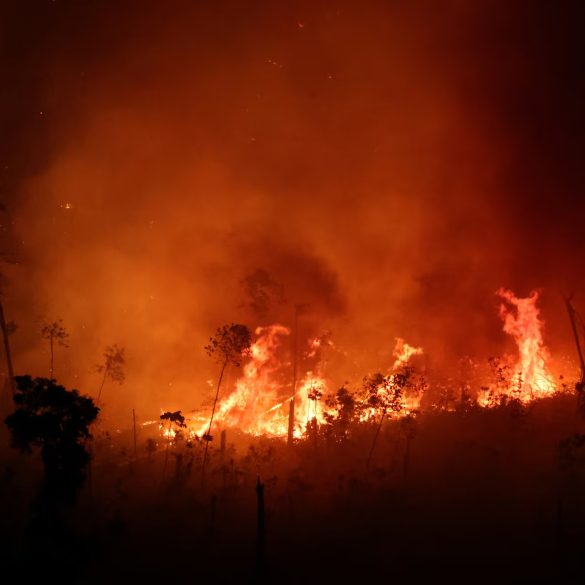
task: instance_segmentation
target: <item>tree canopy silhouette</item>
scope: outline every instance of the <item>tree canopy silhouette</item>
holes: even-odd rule
[[[53,380],[42,378],[33,378],[27,375],[15,377],[17,389],[14,395],[15,411],[6,418],[5,422],[11,432],[12,446],[24,452],[32,452],[33,447],[39,447],[44,468],[45,480],[43,495],[53,501],[72,502],[85,477],[85,471],[90,458],[84,442],[91,437],[90,426],[100,411],[91,398],[80,395],[77,390],[68,390]]]

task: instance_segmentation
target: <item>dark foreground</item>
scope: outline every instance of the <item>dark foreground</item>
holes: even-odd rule
[[[201,475],[202,445],[187,446],[184,442],[148,454],[145,437],[140,435],[136,459],[131,442],[104,436],[94,442],[91,472],[76,503],[50,522],[43,522],[31,507],[39,490],[41,468],[37,458],[4,449],[1,473],[2,518],[1,549],[4,574],[16,574],[20,583],[56,577],[60,583],[167,583],[180,582],[357,583],[369,581],[407,583],[446,579],[453,583],[584,582],[585,506],[585,447],[578,438],[582,428],[573,397],[558,397],[523,410],[512,406],[489,410],[421,414],[410,430],[398,421],[385,423],[370,462],[366,463],[376,427],[363,424],[324,436],[320,433],[289,448],[282,441],[257,440],[251,448],[240,445],[240,438],[231,434],[226,452],[214,449],[204,479]],[[264,496],[264,532],[258,524],[258,477]]]

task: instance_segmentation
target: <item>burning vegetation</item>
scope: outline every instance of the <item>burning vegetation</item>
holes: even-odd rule
[[[538,305],[539,293],[519,298],[511,290],[499,289],[501,329],[515,343],[516,354],[487,358],[483,369],[473,365],[468,378],[446,387],[431,369],[426,351],[398,337],[385,367],[351,383],[335,384],[334,355],[348,356],[336,345],[332,332],[314,333],[315,321],[303,329],[301,320],[311,313],[296,309],[293,325],[272,324],[259,326],[252,332],[246,325],[234,323],[218,328],[204,349],[220,370],[209,408],[175,410],[164,408],[158,420],[137,421],[134,409],[132,438],[100,428],[99,405],[106,381],[125,383],[126,349],[114,344],[106,348],[93,399],[57,385],[55,380],[16,376],[15,411],[5,419],[15,447],[26,453],[39,446],[44,478],[33,507],[38,516],[30,528],[37,538],[57,528],[64,534],[54,542],[60,549],[26,544],[51,568],[62,567],[64,550],[71,546],[70,518],[73,507],[95,524],[96,498],[119,489],[115,508],[105,500],[98,504],[106,515],[97,534],[125,530],[125,519],[150,501],[165,501],[167,497],[194,497],[210,515],[206,521],[209,542],[200,546],[210,554],[215,537],[231,547],[225,536],[213,536],[223,523],[216,515],[218,505],[231,520],[254,526],[255,560],[250,569],[236,568],[219,571],[226,579],[245,574],[261,581],[275,578],[286,555],[279,549],[297,529],[291,514],[340,513],[339,506],[360,510],[362,498],[370,498],[388,515],[393,498],[424,497],[424,485],[433,475],[432,456],[447,462],[452,446],[441,445],[440,433],[471,443],[460,450],[471,467],[471,481],[493,465],[473,446],[477,440],[489,440],[495,450],[506,448],[508,432],[521,433],[519,448],[536,437],[522,430],[522,420],[554,415],[541,425],[544,436],[556,436],[562,485],[557,493],[547,479],[561,506],[573,506],[574,490],[581,480],[569,479],[568,473],[577,473],[584,443],[581,433],[567,436],[564,426],[575,399],[583,417],[581,381],[553,375],[553,359],[545,344],[544,325]],[[584,328],[570,300],[566,299],[579,355]],[[134,511],[119,507],[131,486],[143,486],[146,492],[131,505]],[[575,526],[560,507],[551,521],[563,535]],[[246,517],[250,506],[244,502],[255,484],[257,522]],[[513,457],[526,473],[533,474],[530,463]],[[67,334],[61,319],[55,329],[63,340]],[[267,535],[267,525],[278,532],[276,544]],[[535,493],[529,500],[551,497],[546,491]],[[306,573],[303,567],[291,576],[291,583]],[[163,522],[174,522],[170,508],[156,514],[170,515]],[[230,556],[244,562],[241,552],[230,549]],[[54,351],[50,352],[50,375],[55,371]],[[357,570],[357,565],[349,563],[349,575]],[[209,565],[202,573],[216,575]],[[236,540],[248,538],[236,530]],[[42,337],[51,340],[44,325]],[[546,562],[538,570],[552,570]]]
[[[580,583],[585,575],[585,363],[583,195],[585,22],[582,2],[399,1],[249,2],[10,0],[1,3],[0,202],[0,554],[5,580],[23,583],[292,583]]]
[[[385,371],[366,375],[358,388],[349,389],[349,382],[340,389],[335,389],[326,369],[325,351],[335,351],[334,343],[328,335],[307,338],[303,348],[290,347],[291,328],[274,324],[255,328],[253,337],[244,325],[233,325],[220,329],[207,350],[212,356],[219,352],[220,380],[211,413],[199,412],[187,419],[188,436],[209,442],[223,430],[234,429],[250,435],[283,438],[288,440],[301,439],[330,425],[341,416],[340,409],[346,408],[348,399],[352,404],[351,419],[358,423],[415,416],[419,411],[426,392],[434,393],[422,360],[416,367],[410,361],[424,354],[423,348],[411,346],[401,338],[396,339],[393,351],[394,361]],[[512,291],[500,289],[497,294],[502,300],[499,312],[504,332],[512,337],[517,346],[518,354],[488,359],[489,371],[471,394],[472,382],[465,379],[462,384],[465,394],[460,398],[483,408],[493,408],[512,401],[523,405],[567,391],[570,387],[565,383],[556,383],[549,369],[550,355],[543,341],[543,324],[537,304],[540,293],[534,292],[525,298],[518,298]],[[223,396],[219,400],[219,389],[228,363],[238,369],[242,361],[241,374],[237,369],[231,383],[223,385]],[[225,333],[238,328],[243,340],[226,348]],[[169,437],[172,431],[161,425],[164,434]],[[224,349],[217,349],[222,339]],[[433,408],[449,408],[444,404]],[[303,368],[299,373],[299,362]]]

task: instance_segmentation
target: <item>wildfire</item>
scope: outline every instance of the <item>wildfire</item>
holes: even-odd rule
[[[401,338],[396,338],[396,343],[393,354],[396,359],[393,365],[393,370],[396,371],[402,366],[406,365],[414,355],[423,355],[423,349],[419,347],[415,347],[408,344]]]
[[[504,323],[503,330],[514,338],[518,348],[518,360],[507,380],[502,380],[495,389],[493,386],[480,394],[478,401],[481,406],[488,406],[497,401],[504,395],[515,398],[525,403],[554,394],[558,390],[548,369],[547,364],[549,353],[543,342],[542,332],[544,323],[540,316],[540,312],[536,305],[539,297],[538,291],[534,291],[527,298],[519,298],[510,290],[500,289],[497,293],[503,301],[500,306],[499,314]]]
[[[234,391],[219,402],[214,422],[214,427],[236,427],[251,434],[286,435],[287,423],[287,414],[282,412],[290,399],[282,400],[282,386],[278,379],[277,373],[282,365],[277,352],[283,336],[288,336],[290,332],[289,328],[279,325],[273,325],[265,327],[258,327],[255,332],[257,338],[251,347],[251,360],[243,367],[243,374],[236,382]],[[202,428],[199,433],[203,434],[206,430]]]
[[[303,355],[317,361],[312,369],[302,374],[293,394],[290,378],[290,364],[283,349],[283,338],[290,336],[290,329],[281,325],[266,326],[255,329],[256,339],[251,348],[249,361],[244,366],[242,375],[235,384],[219,402],[213,423],[212,436],[221,428],[237,428],[249,434],[279,437],[286,437],[288,433],[290,403],[294,396],[294,413],[293,436],[299,439],[309,429],[326,423],[329,412],[325,399],[328,393],[327,380],[320,370],[319,349],[333,344],[325,337],[308,340],[308,351]],[[393,354],[395,358],[391,373],[379,387],[380,396],[396,390],[400,370],[404,369],[411,357],[422,353],[422,349],[408,344],[398,337]],[[418,406],[418,398],[401,393],[401,413],[408,414]],[[194,432],[200,436],[207,432],[207,422],[201,416]],[[164,435],[172,439],[172,430],[167,429]],[[366,409],[373,416],[376,408]],[[369,419],[367,415],[361,420]]]
[[[313,420],[318,424],[325,424],[325,413],[324,406],[320,405],[321,398],[325,395],[327,388],[326,380],[318,374],[308,371],[300,384],[295,397],[295,422],[294,435],[297,439],[302,435],[304,431]]]
[[[409,385],[410,372],[407,367],[408,363],[413,356],[423,354],[423,349],[409,345],[401,338],[397,338],[393,353],[395,360],[392,369],[392,373],[386,376],[380,376],[369,379],[369,395],[368,400],[369,404],[363,411],[360,417],[361,421],[373,420],[381,414],[386,417],[394,418],[406,416],[417,410],[420,404],[420,389],[415,385]]]
[[[290,328],[277,324],[257,328],[247,361],[239,378],[221,389],[221,396],[215,414],[211,436],[217,435],[220,429],[235,428],[255,436],[284,437],[288,436],[291,401],[294,401],[293,437],[299,438],[322,425],[328,424],[336,418],[335,404],[323,369],[326,363],[322,354],[325,347],[334,348],[328,334],[307,340],[305,348],[296,350],[302,370],[295,385],[293,381],[291,353],[286,340],[290,334]],[[505,332],[513,337],[518,347],[518,358],[516,362],[489,358],[496,375],[496,382],[482,388],[477,397],[477,405],[491,408],[507,398],[514,398],[524,403],[554,394],[557,389],[547,365],[549,354],[543,342],[543,322],[537,307],[538,293],[534,292],[526,298],[518,298],[510,290],[500,289],[497,293],[502,300],[499,312]],[[427,388],[426,381],[410,367],[412,357],[423,354],[423,349],[406,343],[403,338],[396,338],[393,354],[394,360],[387,374],[381,373],[366,377],[363,384],[364,394],[356,399],[357,420],[363,422],[409,416],[419,410],[422,392]],[[210,413],[202,412],[191,419],[186,433],[192,438],[205,436]],[[170,424],[161,428],[164,437],[172,441],[177,433]]]

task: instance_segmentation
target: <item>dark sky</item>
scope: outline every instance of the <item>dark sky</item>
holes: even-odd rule
[[[290,301],[311,301],[326,324],[354,354],[388,355],[396,334],[441,355],[497,347],[502,341],[494,291],[503,285],[523,294],[541,287],[550,335],[562,347],[566,331],[559,293],[584,290],[583,198],[585,13],[582,2],[282,2],[75,1],[3,1],[0,20],[0,197],[8,212],[6,246],[19,255],[19,266],[8,268],[7,303],[22,328],[15,343],[22,368],[41,368],[43,347],[35,337],[36,319],[43,315],[62,315],[74,338],[65,373],[85,384],[93,383],[89,373],[103,345],[120,341],[128,347],[136,385],[156,380],[153,402],[160,401],[169,381],[184,388],[208,366],[199,348],[215,325],[237,318],[252,319],[241,310],[239,280],[257,268],[266,268],[285,286]]]

